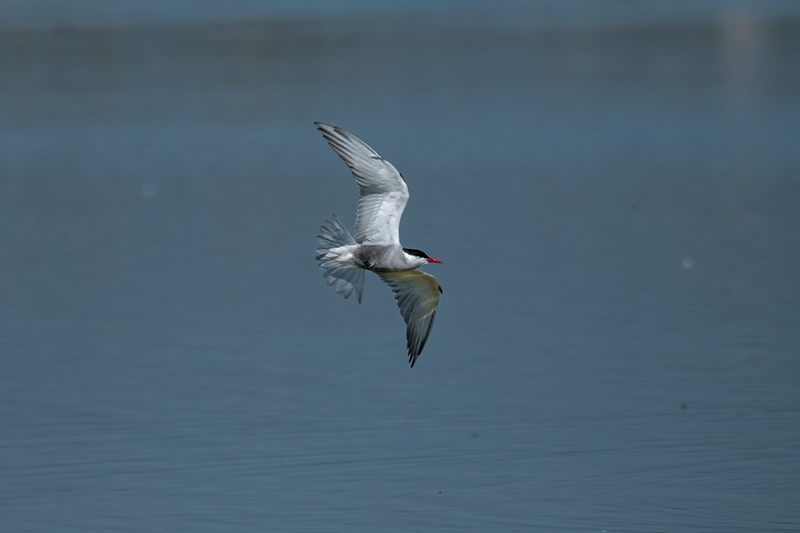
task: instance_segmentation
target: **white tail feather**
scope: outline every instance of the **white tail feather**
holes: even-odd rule
[[[320,263],[320,267],[327,282],[331,286],[347,300],[355,289],[359,304],[362,300],[364,285],[364,269],[356,266],[352,259],[352,246],[357,246],[356,241],[334,215],[333,222],[327,220],[320,228],[320,234],[317,238],[320,246],[316,250],[317,254],[316,258]]]

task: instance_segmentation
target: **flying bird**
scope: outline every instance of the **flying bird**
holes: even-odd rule
[[[353,237],[335,216],[321,226],[316,257],[328,284],[347,299],[355,291],[358,301],[362,301],[366,269],[373,271],[392,289],[407,327],[407,345],[411,368],[426,344],[433,325],[442,289],[434,277],[416,269],[429,263],[442,263],[419,250],[401,247],[399,236],[399,223],[409,197],[408,187],[402,174],[361,140],[343,129],[316,122],[316,126],[330,146],[348,166],[360,189]]]

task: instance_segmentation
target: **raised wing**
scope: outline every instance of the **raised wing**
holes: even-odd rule
[[[349,167],[360,188],[355,227],[355,241],[360,244],[399,244],[399,223],[409,197],[408,189],[404,179],[392,164],[382,158],[365,143],[345,130],[317,122],[315,124],[328,143]]]
[[[407,342],[409,358],[412,367],[423,349],[432,329],[442,289],[434,277],[418,270],[394,272],[376,272],[384,282],[388,284],[396,295],[401,314],[407,326]]]

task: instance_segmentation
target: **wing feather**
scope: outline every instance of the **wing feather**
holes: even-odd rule
[[[408,189],[404,179],[394,166],[379,155],[363,141],[343,129],[316,122],[315,124],[333,150],[337,153],[350,169],[360,189],[355,226],[355,241],[360,244],[399,244],[399,223],[409,197]]]
[[[407,326],[407,343],[409,358],[412,367],[426,344],[433,326],[442,289],[434,277],[418,270],[395,272],[376,272],[384,282],[388,284],[395,294],[400,311]]]

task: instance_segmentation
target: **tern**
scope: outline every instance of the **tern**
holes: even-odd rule
[[[335,216],[321,226],[316,257],[327,283],[346,299],[355,291],[359,304],[362,300],[366,269],[376,273],[393,291],[407,327],[407,345],[409,361],[412,368],[427,342],[434,322],[442,288],[433,276],[417,269],[429,263],[442,263],[419,250],[401,247],[399,236],[399,223],[409,197],[409,191],[404,178],[391,163],[384,159],[363,141],[343,129],[315,122],[317,128],[331,147],[348,166],[360,189],[353,237]]]

